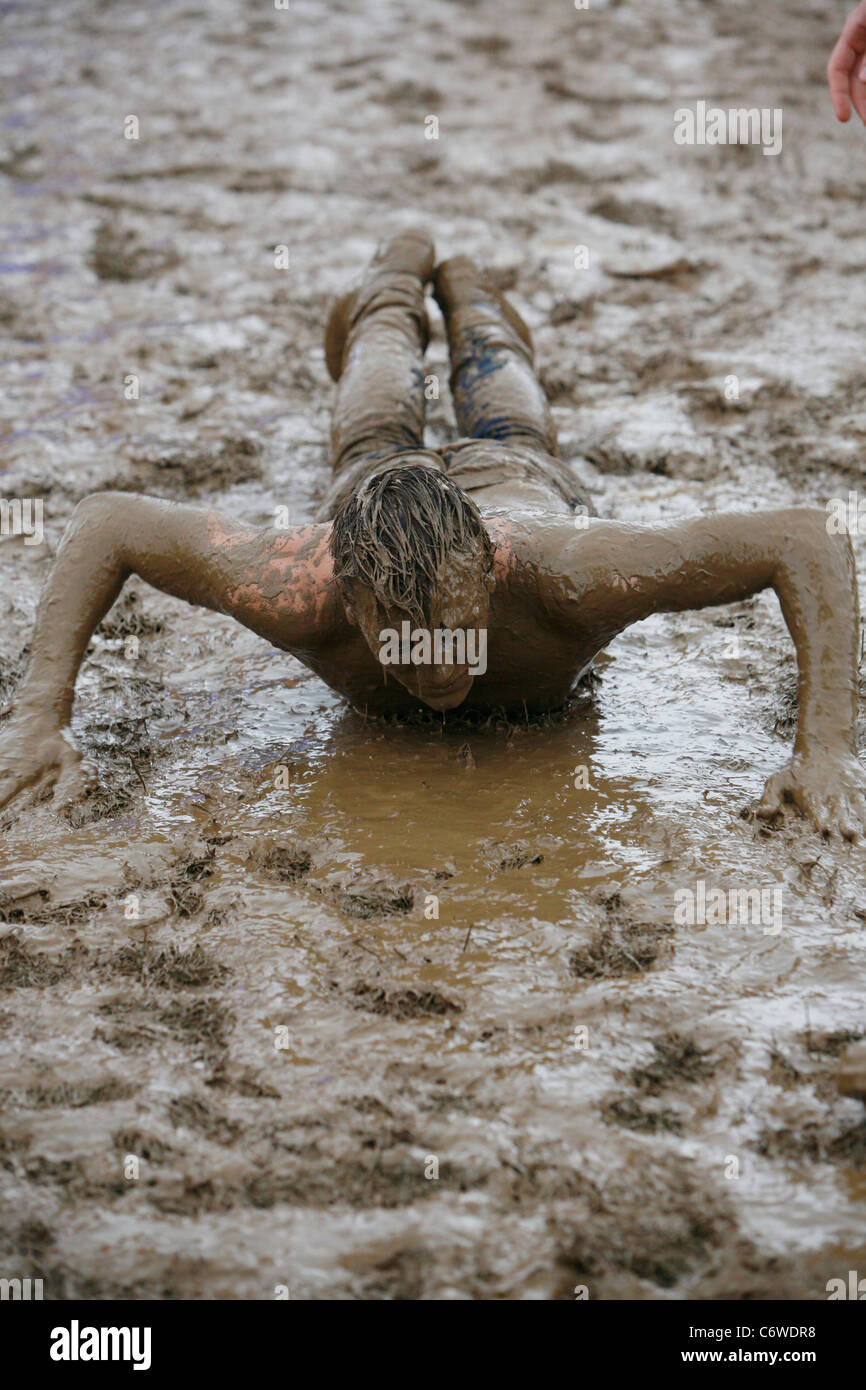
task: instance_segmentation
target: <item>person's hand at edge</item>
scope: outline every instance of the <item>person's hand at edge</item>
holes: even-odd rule
[[[866,0],[862,0],[850,14],[828,62],[827,74],[831,98],[838,121],[847,122],[850,118],[852,105],[866,125],[866,35]]]

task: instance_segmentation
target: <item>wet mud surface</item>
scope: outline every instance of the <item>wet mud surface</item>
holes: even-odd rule
[[[864,1035],[865,853],[791,822],[770,830],[742,815],[789,752],[796,712],[795,658],[774,599],[648,621],[617,640],[571,708],[544,722],[365,722],[296,662],[229,622],[131,583],[94,638],[78,684],[74,734],[100,768],[99,789],[65,815],[46,802],[5,811],[0,849],[0,1261],[3,1273],[43,1277],[46,1297],[269,1298],[284,1284],[295,1298],[574,1298],[824,1298],[826,1280],[866,1266],[866,1111],[834,1084],[840,1050]],[[441,257],[463,250],[489,265],[532,328],[563,451],[604,515],[641,522],[729,506],[820,505],[863,485],[864,136],[834,123],[822,76],[841,12],[829,4],[739,6],[656,0],[640,5],[396,4],[98,4],[2,7],[3,495],[45,498],[45,545],[3,538],[0,642],[4,699],[20,676],[39,588],[73,504],[95,488],[125,488],[216,504],[247,521],[309,520],[326,488],[331,391],[322,342],[328,296],[350,285],[380,236],[397,224],[429,222]],[[672,112],[697,100],[784,108],[784,150],[676,147]],[[701,882],[727,891],[782,885],[783,925],[676,925],[676,894]],[[444,442],[450,423],[442,323],[434,309],[430,364],[444,382],[427,434]],[[590,269],[574,270],[574,245],[591,247]],[[122,138],[127,114],[140,116],[140,140]],[[423,138],[428,114],[440,117],[439,141]],[[289,269],[274,269],[274,246],[289,246]],[[853,537],[863,587],[864,538]]]

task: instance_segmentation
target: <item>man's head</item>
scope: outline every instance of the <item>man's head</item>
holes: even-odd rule
[[[453,659],[461,654],[460,644],[437,643],[436,634],[473,633],[475,653],[482,632],[485,655],[489,596],[492,585],[493,548],[479,512],[470,498],[431,463],[390,465],[372,476],[340,506],[333,520],[330,544],[335,573],[350,619],[358,625],[375,657],[412,693],[437,710],[459,705],[472,687],[472,661]],[[413,643],[413,657],[396,661],[386,648],[384,633],[429,633],[429,660],[422,640]]]

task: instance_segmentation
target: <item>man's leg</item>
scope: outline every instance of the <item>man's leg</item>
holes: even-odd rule
[[[338,388],[332,427],[332,457],[335,475],[363,456],[423,448],[425,395],[424,390],[423,357],[429,335],[423,289],[432,274],[434,258],[433,244],[424,233],[412,230],[397,235],[377,252],[359,288],[337,301],[331,312],[326,333],[326,361]]]
[[[534,371],[531,335],[519,315],[468,257],[459,256],[442,263],[435,272],[435,295],[446,319],[452,368],[451,387],[459,429],[464,436],[498,440],[558,455],[557,438],[547,399]]]

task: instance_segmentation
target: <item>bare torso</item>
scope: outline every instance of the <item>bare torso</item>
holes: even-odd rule
[[[561,542],[575,536],[574,507],[563,495],[568,490],[574,500],[582,496],[574,480],[563,481],[567,472],[560,460],[540,451],[509,447],[495,441],[467,439],[416,456],[438,462],[477,505],[495,545],[494,587],[486,632],[486,672],[476,676],[460,710],[487,711],[501,709],[539,714],[561,706],[599,646],[575,641],[574,630],[565,630],[545,604],[562,573]],[[358,628],[350,622],[328,571],[326,555],[321,568],[322,583],[328,590],[328,641],[298,655],[312,670],[357,707],[377,714],[408,713],[424,703],[404,688],[376,658]],[[362,459],[345,478],[338,479],[329,510],[348,489],[356,487],[367,473],[397,459],[392,456],[369,463]]]
[[[562,538],[563,524],[551,517],[548,524],[536,514],[513,515],[508,519],[482,509],[495,546],[494,578],[487,632],[486,671],[474,679],[469,694],[458,708],[484,712],[499,709],[541,713],[561,706],[598,649],[597,641],[579,642],[556,621],[555,611],[548,604],[552,596],[544,578],[556,574],[556,541]],[[376,659],[358,628],[349,622],[335,588],[333,598],[332,636],[319,650],[305,652],[300,658],[333,689],[360,708],[374,714],[407,713],[423,707],[423,703],[409,692]]]
[[[561,706],[599,647],[595,643],[577,644],[573,635],[558,628],[539,591],[539,572],[533,533],[519,523],[511,528],[512,535],[496,546],[495,570],[496,586],[491,598],[487,635],[486,672],[476,676],[460,710],[512,710],[540,713]],[[374,656],[359,629],[335,613],[333,635],[319,650],[305,652],[300,658],[328,684],[358,707],[374,714],[407,713],[424,705],[403,687]]]

